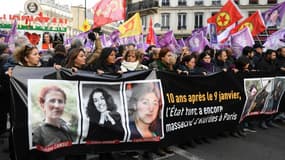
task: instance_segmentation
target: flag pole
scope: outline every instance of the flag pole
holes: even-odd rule
[[[87,16],[87,12],[86,14],[87,10],[86,5],[87,7],[86,2],[86,0],[85,1],[85,9],[84,7],[85,11],[85,20]]]
[[[260,44],[262,44],[261,40],[260,40],[259,36],[260,35],[256,36]]]

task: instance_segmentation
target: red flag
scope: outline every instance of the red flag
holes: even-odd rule
[[[244,20],[235,27],[231,32],[231,34],[235,33],[241,30],[245,27],[247,27],[249,28],[252,35],[253,36],[254,36],[262,32],[266,29],[266,27],[265,25],[262,17],[260,11],[257,11],[249,17]]]
[[[218,33],[231,25],[239,20],[243,17],[240,12],[240,11],[233,1],[232,0],[228,0],[228,1],[220,10],[220,11],[213,16],[208,19],[207,21],[208,23],[212,23],[216,24]]]
[[[101,1],[97,3],[94,7],[94,21],[93,28],[99,27],[106,24],[116,21],[122,20],[125,19],[126,13],[126,1],[124,0],[101,0]]]
[[[154,33],[155,35],[152,22],[152,18],[150,16],[149,27],[148,34],[146,38],[146,43],[151,45],[155,44],[155,38]]]

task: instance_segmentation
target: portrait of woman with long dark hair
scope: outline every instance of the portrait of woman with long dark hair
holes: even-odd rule
[[[88,141],[101,141],[120,140],[120,141],[124,139],[124,131],[122,123],[122,119],[120,113],[118,112],[118,108],[116,102],[115,104],[114,97],[102,86],[97,86],[93,88],[93,86],[92,85],[92,90],[89,96],[86,109],[86,114],[89,119],[89,126],[87,135],[85,139],[83,140]]]

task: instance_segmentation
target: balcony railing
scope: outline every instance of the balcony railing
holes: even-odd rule
[[[169,30],[170,28],[170,26],[161,26],[161,30]]]
[[[141,1],[136,3],[128,4],[127,8],[127,12],[134,12],[142,10],[151,9],[155,7],[159,7],[159,5],[158,0],[150,0],[148,1]]]

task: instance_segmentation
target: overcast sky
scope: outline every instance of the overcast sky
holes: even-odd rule
[[[26,1],[27,0],[0,0],[0,1],[3,4],[0,10],[0,16],[2,16],[4,14],[12,14],[19,13],[19,11],[24,11],[24,5]],[[78,5],[82,4],[84,7],[84,0],[55,0],[56,3],[63,4],[74,5]],[[86,0],[87,6],[87,8],[91,8],[98,0]],[[3,6],[5,3],[5,7]]]

